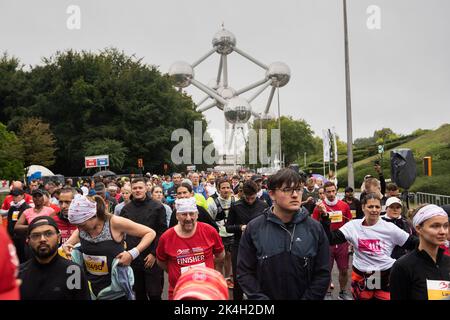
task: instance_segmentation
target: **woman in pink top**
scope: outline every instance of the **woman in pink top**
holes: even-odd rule
[[[55,210],[51,208],[44,205],[44,195],[43,190],[37,189],[32,192],[32,195],[34,204],[34,208],[30,208],[24,211],[14,227],[14,231],[19,234],[23,234],[27,232],[28,226],[33,219],[39,216],[52,216],[55,214]]]

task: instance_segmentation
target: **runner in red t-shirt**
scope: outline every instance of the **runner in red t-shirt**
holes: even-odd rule
[[[194,267],[200,266],[214,268],[214,260],[223,260],[225,256],[222,241],[216,230],[208,224],[197,222],[198,214],[195,198],[187,198],[175,200],[176,216],[178,223],[175,227],[169,229],[160,237],[156,253],[158,265],[169,274],[169,300],[173,300],[173,290],[181,274]]]
[[[331,182],[327,182],[324,186],[325,194],[325,200],[317,205],[313,211],[313,218],[319,221],[322,213],[328,213],[331,221],[331,231],[336,230],[342,227],[347,222],[351,220],[352,216],[349,205],[343,201],[337,199],[336,194],[337,192],[335,184]],[[339,300],[352,300],[351,296],[347,293],[345,289],[347,285],[348,279],[349,258],[348,254],[349,246],[348,242],[330,246],[330,270],[332,270],[335,259],[339,272],[339,281],[340,285]]]
[[[76,190],[72,188],[63,188],[60,192],[59,203],[58,212],[53,218],[57,224],[59,230],[61,235],[61,244],[64,244],[70,237],[75,230],[77,230],[77,227],[71,224],[68,219],[68,210],[72,201],[76,194]]]

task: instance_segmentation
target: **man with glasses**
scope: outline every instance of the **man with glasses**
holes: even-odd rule
[[[291,169],[287,168],[279,171],[269,179],[268,184],[269,194],[273,201],[273,207],[266,209],[262,214],[249,222],[242,235],[239,247],[237,266],[237,279],[243,291],[249,299],[296,300],[322,300],[326,294],[330,280],[329,259],[329,243],[324,230],[319,223],[311,218],[305,209],[301,207],[301,201],[304,182],[299,174]]]
[[[237,281],[236,272],[238,252],[241,235],[250,221],[263,213],[263,212],[268,206],[265,201],[259,199],[257,195],[259,188],[257,184],[253,181],[249,180],[243,184],[243,197],[231,206],[226,225],[226,232],[234,234],[234,241],[231,248],[232,261],[233,279],[234,284],[233,293],[233,300],[243,300],[243,293]]]
[[[90,295],[87,280],[83,272],[82,268],[72,261],[62,258],[58,253],[58,247],[60,240],[60,233],[55,221],[51,217],[45,216],[39,216],[32,221],[28,227],[28,235],[27,242],[33,254],[32,258],[20,266],[19,278],[23,281],[20,287],[20,295],[22,300],[90,300]]]

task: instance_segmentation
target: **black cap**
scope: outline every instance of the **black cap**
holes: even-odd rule
[[[44,195],[44,194],[43,190],[39,189],[34,189],[36,190],[33,190],[31,194],[33,196],[38,194],[43,195]]]
[[[354,192],[353,188],[350,187],[346,187],[344,191],[345,193],[350,192]]]
[[[106,189],[105,184],[101,182],[99,182],[95,184],[94,189],[97,192],[104,192]]]
[[[34,228],[44,225],[49,225],[54,227],[58,234],[60,232],[57,225],[57,224],[54,219],[48,216],[39,216],[34,219],[33,219],[28,227],[28,236]]]
[[[10,193],[12,196],[16,196],[23,195],[24,193],[24,191],[20,189],[16,188],[14,189],[12,189]]]
[[[251,178],[251,180],[255,182],[261,180],[262,182],[262,176],[258,175],[253,175]]]

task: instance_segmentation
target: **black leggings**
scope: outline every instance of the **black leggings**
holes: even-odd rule
[[[233,246],[231,247],[232,263],[232,269],[234,286],[233,291],[233,300],[239,300],[237,301],[243,300],[243,292],[237,280],[237,263],[238,251],[238,247]]]
[[[145,270],[144,267],[133,266],[132,268],[133,270],[135,279],[134,284],[134,289],[136,296],[136,300],[161,300],[161,295],[163,290],[164,282],[163,270],[159,268],[155,262],[153,268]]]

